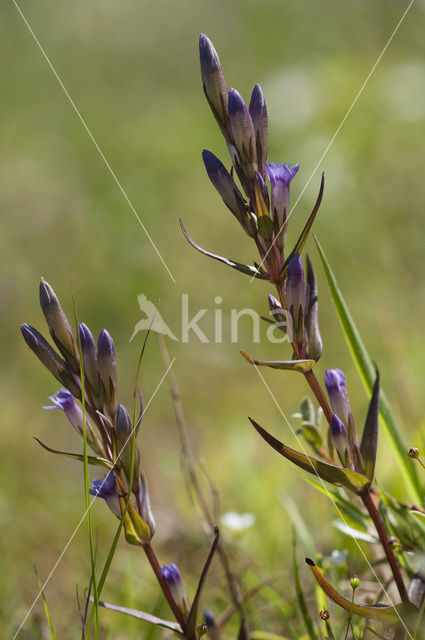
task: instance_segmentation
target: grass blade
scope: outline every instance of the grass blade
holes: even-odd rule
[[[293,526],[292,533],[292,549],[293,561],[295,584],[298,605],[300,610],[309,636],[311,640],[316,640],[316,636],[312,620],[305,600],[300,577],[299,568],[296,557],[296,538],[295,529]]]
[[[53,624],[49,609],[40,578],[39,577],[36,568],[34,567],[35,574],[36,574],[39,585],[40,590],[44,609],[49,628],[51,640],[56,640],[55,632],[54,631]]]
[[[343,332],[352,356],[360,374],[362,380],[369,394],[372,393],[375,377],[375,372],[373,364],[346,304],[324,252],[316,237],[315,239],[336,310]],[[380,400],[380,415],[393,453],[408,489],[413,499],[422,503],[423,491],[415,467],[407,455],[407,448],[393,412],[383,391],[381,389]]]

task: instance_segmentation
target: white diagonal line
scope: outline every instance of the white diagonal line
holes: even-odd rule
[[[297,442],[298,446],[302,449],[304,454],[309,458],[308,454],[302,442],[296,433],[282,409],[272,391],[254,361],[251,358],[251,361],[280,413],[289,427],[293,435]],[[358,541],[351,533],[349,533],[369,567],[386,597],[392,607],[396,607],[393,602],[387,591],[369,561]],[[330,492],[324,483],[311,461],[310,462],[311,466],[314,473],[317,477],[324,490],[328,496],[342,521],[348,528],[348,524]],[[414,640],[397,610],[398,609],[394,609],[401,623],[404,627],[410,639]]]
[[[54,565],[31,605],[12,639],[15,640],[20,631],[25,623],[34,607],[63,557],[83,522],[95,501],[97,496],[94,496],[92,500],[82,516],[76,527]],[[161,379],[154,391],[151,397],[143,411],[143,416],[144,416],[148,408],[162,384],[175,361],[177,357],[174,357]],[[119,452],[118,457],[120,456],[125,447],[132,437],[134,431],[137,427],[140,421],[138,420],[132,430],[128,438]],[[99,492],[105,482],[108,475],[108,473],[97,491]]]
[[[311,181],[336,138],[354,107],[379,63],[384,55],[415,0],[410,0],[409,4],[405,10],[391,35],[371,69],[342,120],[336,130],[325,149],[306,183],[291,209],[287,219],[286,224]],[[265,260],[270,252],[276,241],[276,237],[280,235],[284,226],[283,224],[261,262],[259,266],[263,266]],[[254,275],[250,281],[251,285],[255,277]]]
[[[111,166],[97,142],[76,105],[67,90],[49,58],[38,39],[25,16],[15,0],[12,1],[29,31],[47,63],[79,119],[84,128],[113,178],[119,189],[155,251],[169,275],[174,284],[176,283],[175,279],[158,249],[133,205]]]

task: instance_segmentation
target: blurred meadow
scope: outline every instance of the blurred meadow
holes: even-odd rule
[[[77,450],[81,445],[62,414],[41,409],[58,387],[22,341],[18,324],[25,322],[46,330],[37,299],[40,276],[50,281],[66,310],[72,317],[71,271],[80,319],[97,333],[105,326],[116,340],[121,402],[130,403],[142,334],[129,343],[135,324],[142,318],[136,298],[141,292],[160,306],[160,313],[176,335],[181,333],[181,295],[188,293],[190,315],[205,307],[212,311],[199,325],[211,340],[202,344],[193,333],[188,343],[168,341],[195,451],[219,492],[221,510],[253,513],[256,525],[238,536],[222,527],[246,589],[268,575],[279,577],[274,589],[258,597],[248,608],[254,620],[272,632],[291,589],[291,522],[284,504],[296,504],[324,557],[336,549],[349,549],[349,567],[363,568],[352,542],[334,529],[332,504],[304,481],[303,476],[261,442],[246,418],[249,414],[292,447],[294,439],[262,381],[237,353],[240,348],[267,360],[286,357],[288,347],[253,342],[250,318],[242,319],[238,344],[230,344],[229,309],[250,307],[266,314],[268,285],[245,277],[194,252],[182,236],[177,219],[181,216],[193,238],[208,250],[248,263],[255,259],[253,248],[209,182],[200,154],[207,147],[228,164],[225,145],[204,98],[199,72],[198,37],[204,31],[216,45],[228,84],[238,89],[247,101],[254,83],[261,83],[269,108],[270,161],[300,163],[301,168],[291,187],[293,203],[301,192],[408,4],[395,0],[356,1],[205,0],[31,2],[21,0],[20,7],[174,277],[174,284],[45,60],[13,2],[0,4],[0,35],[3,69],[0,75],[0,170],[1,340],[0,376],[2,461],[0,467],[0,636],[11,639],[39,590],[33,566],[45,580],[84,512],[82,467],[78,463],[49,455],[33,440],[34,435],[57,449]],[[322,170],[326,173],[325,196],[315,227],[367,346],[381,370],[384,387],[403,427],[407,446],[420,446],[424,415],[425,207],[425,1],[416,0],[296,207],[289,223],[290,245],[296,239],[315,200]],[[190,595],[210,543],[187,495],[172,404],[164,382],[145,415],[139,441],[150,484],[158,532],[153,541],[162,562],[177,562]],[[45,590],[58,638],[80,637],[76,584],[81,596],[90,578],[86,523],[81,525]],[[312,239],[306,248],[316,263],[324,354],[316,369],[320,379],[328,366],[344,369],[359,425],[363,423],[368,400],[346,347]],[[152,611],[162,603],[142,553],[121,541],[103,595],[107,601]],[[264,375],[286,416],[292,416],[307,391],[304,380],[283,371],[265,370]],[[105,639],[156,638],[146,625],[101,610]],[[150,399],[165,372],[154,336],[149,339],[141,379],[145,400]],[[378,454],[378,479],[401,499],[409,501],[383,435]],[[105,559],[116,525],[103,503],[93,505],[100,566]],[[226,607],[221,567],[216,559],[204,600],[216,615]],[[45,624],[39,600],[18,637],[39,638]],[[213,342],[212,310],[223,309],[224,340],[220,345]],[[308,553],[308,535],[298,540],[301,558]],[[308,589],[312,579],[303,569],[303,579]]]

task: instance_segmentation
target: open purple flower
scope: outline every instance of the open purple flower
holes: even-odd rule
[[[104,479],[97,478],[92,481],[92,486],[89,490],[90,494],[99,498],[103,498],[114,515],[121,519],[121,510],[118,497],[118,492],[114,474],[111,470]]]
[[[64,388],[48,398],[55,404],[42,407],[45,409],[60,409],[64,411],[68,419],[74,428],[81,434],[83,433],[83,413],[81,407],[76,403],[73,394]]]

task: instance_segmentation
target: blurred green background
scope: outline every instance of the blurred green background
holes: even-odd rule
[[[199,32],[206,32],[218,50],[227,82],[248,99],[254,83],[261,83],[268,103],[270,127],[270,160],[302,163],[291,193],[297,198],[407,6],[397,0],[356,1],[212,0],[20,2],[24,14],[176,280],[172,282],[11,0],[0,4],[0,33],[3,68],[0,75],[1,207],[1,393],[0,538],[1,549],[0,624],[2,637],[12,637],[39,589],[32,565],[46,578],[83,513],[82,468],[76,463],[47,455],[31,437],[36,435],[55,448],[77,450],[80,444],[63,416],[40,408],[58,387],[23,343],[18,325],[25,321],[45,331],[38,303],[38,281],[42,275],[53,285],[67,312],[72,313],[70,270],[75,284],[79,315],[96,333],[106,326],[116,341],[122,402],[129,404],[142,334],[128,343],[135,324],[142,317],[136,300],[139,293],[160,304],[161,314],[178,336],[181,330],[181,293],[189,293],[190,310],[222,308],[224,326],[228,328],[230,309],[250,307],[265,313],[268,288],[193,252],[184,239],[177,224],[180,215],[196,241],[210,250],[248,263],[255,259],[254,249],[209,183],[201,159],[201,149],[209,148],[228,164],[225,145],[202,93],[197,49]],[[404,428],[408,445],[416,445],[424,411],[425,351],[423,333],[425,310],[424,243],[425,73],[424,47],[425,1],[415,2],[299,203],[291,219],[289,243],[295,240],[316,198],[321,170],[326,172],[325,198],[315,228],[370,351],[382,370],[383,383]],[[213,343],[212,313],[199,324],[212,341],[169,342],[196,453],[219,491],[222,510],[254,513],[257,524],[237,540],[224,530],[247,586],[267,575],[288,575],[277,587],[283,593],[290,583],[290,522],[281,499],[285,493],[298,505],[323,554],[352,545],[333,531],[331,506],[302,480],[301,475],[260,442],[246,419],[250,414],[292,446],[295,441],[258,376],[237,354],[240,347],[260,357],[283,358],[287,351],[265,343],[253,345],[249,318],[242,322],[239,344],[231,344],[227,328],[222,345]],[[147,411],[140,439],[158,525],[157,548],[162,562],[178,562],[191,595],[208,544],[197,515],[187,498],[171,402],[164,383]],[[84,522],[45,589],[59,638],[79,637],[75,584],[83,593],[90,568]],[[326,349],[317,371],[336,366],[345,369],[358,424],[363,422],[368,401],[345,346],[311,240],[308,247],[318,267],[321,325]],[[158,594],[140,552],[121,543],[104,594],[106,600],[152,610]],[[306,389],[302,378],[267,369],[263,374],[288,417],[296,410]],[[141,379],[145,398],[149,400],[164,373],[155,338],[148,346]],[[148,628],[107,611],[101,618],[110,638],[148,637]],[[93,507],[101,565],[116,524],[102,503]],[[380,445],[379,472],[383,485],[406,498],[384,437]],[[209,585],[207,602],[216,614],[226,606],[218,562]],[[271,608],[284,601],[277,594],[257,601],[250,612],[258,626],[266,627]],[[32,639],[45,624],[39,601],[19,637]]]

